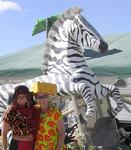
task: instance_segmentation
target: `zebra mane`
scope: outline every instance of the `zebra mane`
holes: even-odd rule
[[[59,16],[59,17],[52,27],[53,28],[54,27],[58,27],[62,24],[63,24],[64,21],[69,20],[74,20],[76,15],[82,13],[80,12],[84,10],[78,7],[73,7],[75,8],[71,8],[67,10]]]
[[[59,16],[59,17],[53,24],[49,31],[48,36],[45,43],[44,48],[44,53],[43,57],[42,70],[43,74],[47,74],[48,68],[48,60],[50,56],[48,55],[50,50],[52,46],[51,41],[50,43],[50,39],[52,39],[52,34],[53,36],[56,32],[57,34],[57,29],[67,20],[74,20],[76,15],[81,13],[81,12],[84,10],[78,7],[73,7],[75,8],[71,8],[67,10]]]

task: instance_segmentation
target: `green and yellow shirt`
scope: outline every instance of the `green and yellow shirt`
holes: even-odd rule
[[[46,114],[41,114],[40,117],[39,127],[38,132],[35,143],[35,146],[34,150],[56,150],[58,139],[58,131],[57,124],[60,119],[62,119],[62,113],[58,110],[60,109],[55,108],[51,108]],[[66,150],[65,146],[63,144],[63,150]]]

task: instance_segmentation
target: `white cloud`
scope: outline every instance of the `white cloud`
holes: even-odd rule
[[[10,10],[21,11],[21,8],[17,3],[9,1],[4,1],[0,0],[0,13],[4,12],[5,11]]]

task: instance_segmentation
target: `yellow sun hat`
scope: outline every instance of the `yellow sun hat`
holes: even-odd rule
[[[57,88],[56,84],[49,83],[43,82],[35,82],[37,83],[33,83],[30,88],[30,91],[36,94],[37,93],[44,93],[49,95],[53,95],[57,94]]]

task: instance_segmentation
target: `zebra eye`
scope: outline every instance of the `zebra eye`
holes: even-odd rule
[[[77,78],[74,78],[73,81],[75,83],[77,83]]]

